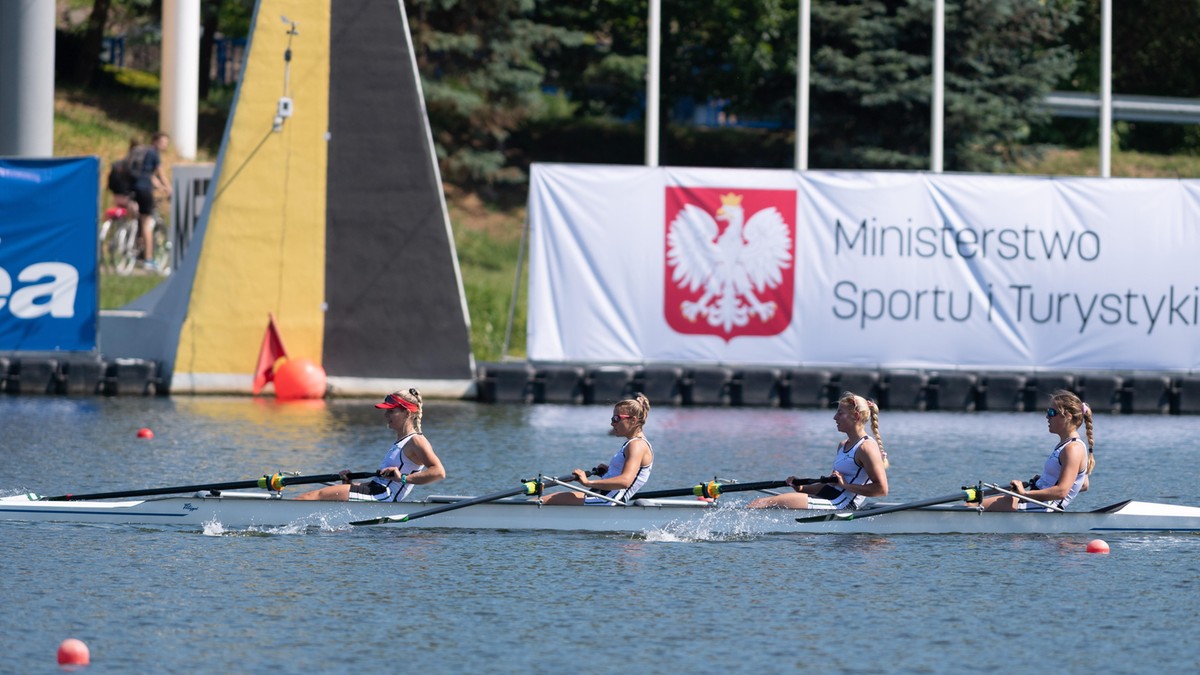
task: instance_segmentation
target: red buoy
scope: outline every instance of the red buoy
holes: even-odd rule
[[[1110,553],[1110,547],[1104,540],[1096,539],[1089,542],[1086,549],[1088,553],[1095,553],[1106,554]]]
[[[276,399],[281,401],[292,400],[315,399],[323,398],[326,392],[326,374],[322,367],[306,358],[288,359],[274,372],[274,384]]]
[[[144,427],[137,430],[137,438],[144,439],[153,439],[154,435],[153,431],[148,428]]]
[[[79,666],[84,666],[90,664],[90,656],[89,649],[83,641],[73,638],[68,638],[61,643],[57,652],[58,665]]]

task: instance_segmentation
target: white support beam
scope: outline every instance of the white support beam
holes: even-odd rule
[[[811,26],[811,0],[799,0],[797,63],[796,115],[795,126],[796,131],[795,140],[794,162],[796,170],[806,170],[808,166],[810,76]]]
[[[1100,163],[1100,177],[1111,177],[1112,113],[1112,36],[1112,0],[1102,0],[1101,35],[1100,111],[1099,145]]]
[[[659,166],[659,132],[661,25],[661,0],[650,0],[648,22],[648,49],[645,128],[645,164],[653,168]]]
[[[0,156],[23,157],[53,157],[55,69],[55,0],[0,0]]]
[[[932,54],[933,84],[931,112],[931,159],[930,168],[933,173],[943,173],[944,127],[944,29],[945,0],[935,0]]]
[[[163,32],[159,123],[160,129],[168,133],[179,156],[187,160],[195,160],[197,141],[199,79],[199,49],[201,24],[200,0],[164,0],[162,7],[162,24]]]

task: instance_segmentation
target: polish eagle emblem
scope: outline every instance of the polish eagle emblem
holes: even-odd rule
[[[776,301],[769,299],[784,280],[785,273],[793,264],[792,232],[783,215],[773,205],[757,210],[747,221],[742,195],[731,192],[719,195],[721,205],[713,215],[693,203],[684,204],[670,223],[667,235],[666,258],[672,283],[693,297],[702,290],[698,298],[680,301],[678,310],[688,322],[702,321],[727,336],[755,319],[762,324],[769,322],[780,309]]]

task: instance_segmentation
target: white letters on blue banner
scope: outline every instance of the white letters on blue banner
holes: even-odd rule
[[[42,160],[0,159],[0,351],[95,351],[98,307],[97,252],[97,216],[99,163],[96,157]]]

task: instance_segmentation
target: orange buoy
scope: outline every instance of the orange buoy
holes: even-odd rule
[[[89,649],[83,641],[73,638],[68,638],[63,641],[58,648],[57,655],[58,665],[83,666],[90,664],[90,656]]]
[[[1089,542],[1086,549],[1088,553],[1097,553],[1106,554],[1110,553],[1110,547],[1104,540],[1096,539]]]
[[[148,428],[144,427],[137,430],[137,438],[144,439],[153,439],[154,435],[153,431]]]
[[[326,392],[326,374],[322,367],[307,359],[297,358],[285,361],[274,373],[274,386],[277,400],[292,400],[315,399],[323,398]]]

